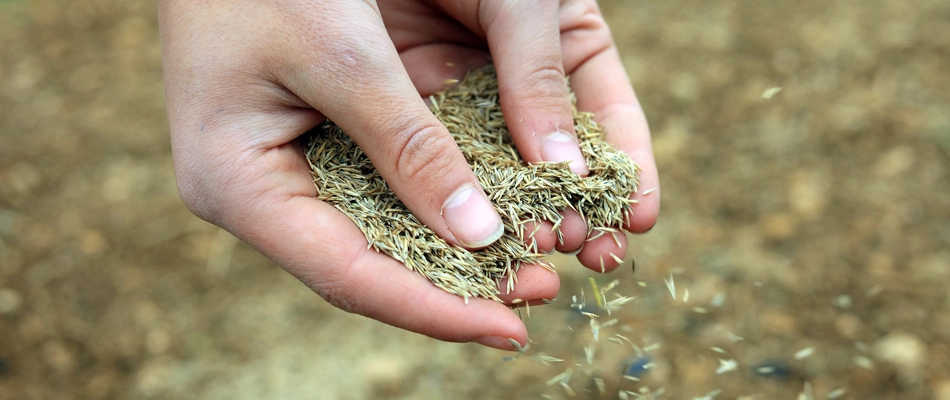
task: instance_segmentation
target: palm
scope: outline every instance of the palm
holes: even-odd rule
[[[428,96],[444,89],[445,79],[456,78],[468,70],[489,63],[489,52],[485,39],[449,16],[432,4],[417,0],[383,0],[378,3],[386,28],[416,88],[422,96]]]

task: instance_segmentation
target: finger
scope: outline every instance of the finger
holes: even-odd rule
[[[560,230],[560,237],[556,245],[557,250],[564,253],[573,253],[578,251],[583,247],[588,236],[588,226],[582,217],[575,211],[570,209],[562,210],[563,219],[558,229]]]
[[[345,7],[351,15],[350,20],[330,21],[322,29],[334,32],[333,40],[324,45],[298,51],[302,56],[292,62],[282,76],[288,76],[284,85],[336,123],[359,144],[394,192],[417,218],[447,241],[470,248],[486,247],[503,235],[502,223],[449,132],[430,112],[418,94],[375,10],[363,3],[334,3],[334,7]],[[305,42],[315,42],[322,38],[308,38]],[[313,35],[308,30],[300,35]]]
[[[547,221],[542,221],[538,222],[532,221],[524,223],[524,230],[523,235],[526,247],[539,254],[551,254],[555,249],[557,240],[557,236],[552,223]]]
[[[594,55],[586,58],[571,57],[567,65],[569,70],[573,70],[571,85],[576,94],[578,108],[585,111],[593,112],[597,121],[604,126],[607,140],[630,157],[641,169],[639,191],[631,197],[637,202],[624,227],[633,232],[647,232],[656,222],[660,206],[659,181],[651,144],[649,128],[645,117],[624,69],[616,49],[611,43]],[[590,45],[590,39],[578,34],[564,36],[565,53],[570,53],[570,46]],[[603,32],[607,39],[609,44],[609,32]]]
[[[499,282],[499,297],[508,305],[517,307],[526,305],[524,303],[533,304],[541,303],[545,300],[553,300],[557,295],[559,290],[560,282],[559,276],[553,271],[542,266],[536,265],[524,265],[515,273],[515,277],[506,277]],[[514,281],[511,292],[507,290],[510,280]]]
[[[569,162],[570,168],[577,174],[586,175],[589,171],[585,160],[579,148],[573,126],[572,110],[562,62],[558,20],[558,2],[554,0],[537,1],[483,1],[481,16],[490,50],[497,69],[501,107],[513,139],[522,157],[529,163],[544,161],[551,162]]]
[[[603,273],[612,271],[622,264],[622,261],[626,254],[627,246],[627,238],[623,232],[603,232],[594,230],[582,249],[577,255],[579,262],[587,268],[597,272]]]
[[[420,95],[426,97],[447,89],[456,84],[465,77],[466,73],[490,63],[490,59],[486,51],[482,50],[443,44],[430,44],[412,48],[400,52],[400,57],[413,83]]]

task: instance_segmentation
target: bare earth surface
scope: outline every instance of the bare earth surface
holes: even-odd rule
[[[534,343],[524,357],[503,363],[505,353],[469,344],[441,343],[334,309],[259,254],[186,211],[176,195],[165,119],[154,4],[138,0],[0,0],[0,399],[370,399],[497,399],[580,398],[667,398],[768,399],[825,398],[950,400],[950,73],[950,1],[614,0],[602,4],[651,123],[663,187],[663,213],[655,230],[631,241],[638,268],[600,277],[564,257],[553,258],[562,277],[562,293],[555,304],[522,311]],[[601,287],[618,278],[613,292],[639,298],[609,315],[595,304],[590,278]],[[588,318],[569,306],[582,289],[602,328],[595,339]],[[675,282],[675,300],[663,279]],[[762,93],[781,87],[769,100]]]

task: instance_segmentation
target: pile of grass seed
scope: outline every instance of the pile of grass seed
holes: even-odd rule
[[[604,141],[601,127],[594,121],[592,113],[580,112],[574,107],[574,127],[590,170],[589,177],[582,178],[574,174],[565,163],[542,163],[526,165],[515,148],[501,111],[497,80],[494,68],[490,66],[470,72],[458,86],[431,97],[431,110],[450,131],[502,219],[506,234],[484,250],[471,251],[448,244],[414,217],[392,192],[364,152],[337,126],[329,121],[311,131],[306,149],[319,199],[327,202],[349,216],[364,234],[370,247],[391,256],[446,291],[468,298],[474,296],[498,300],[498,280],[512,275],[523,264],[544,264],[533,240],[534,232],[526,232],[525,223],[550,220],[557,228],[562,218],[558,210],[572,208],[588,221],[589,229],[611,232],[624,221],[631,208],[630,195],[636,191],[638,183],[638,168],[627,156]],[[508,290],[517,282],[510,278]]]

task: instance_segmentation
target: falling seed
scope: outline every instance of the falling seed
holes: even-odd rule
[[[593,365],[593,361],[596,349],[594,343],[590,342],[584,349],[585,354],[587,363],[589,365]]]
[[[810,356],[814,353],[814,349],[812,347],[808,347],[803,349],[802,349],[795,353],[793,357],[797,360],[800,360],[806,358]]]
[[[596,302],[599,307],[603,307],[604,306],[604,302],[602,297],[601,292],[598,288],[597,284],[594,278],[590,276],[589,281],[589,282],[593,290],[595,297]]]
[[[443,85],[449,86],[447,85],[453,85],[459,82],[459,80],[457,79],[447,79],[443,81]]]
[[[642,192],[641,196],[645,196],[651,193],[656,189],[658,188],[654,187],[649,189],[648,189]]]
[[[606,395],[606,386],[604,380],[601,378],[593,378],[594,381],[600,395],[602,397]]]
[[[707,314],[708,312],[708,310],[706,308],[697,306],[698,307],[693,307],[693,312],[700,314]]]
[[[673,299],[676,300],[676,296],[675,283],[672,274],[671,275],[670,273],[669,278],[664,279],[664,281]]]
[[[811,385],[809,382],[805,382],[803,386],[803,388],[802,392],[798,394],[797,400],[813,400],[814,398],[812,390]]]
[[[511,338],[505,338],[518,353],[513,356],[504,357],[502,361],[510,361],[519,358],[527,351],[530,346],[530,342],[525,345],[526,346],[521,346],[521,344],[515,340]]]
[[[841,294],[843,295],[836,296],[833,302],[835,306],[839,308],[844,309],[850,308],[852,304],[852,298],[846,294]]]
[[[762,375],[770,375],[776,372],[776,368],[773,366],[763,366],[755,369],[755,373]]]
[[[573,374],[573,368],[569,368],[545,382],[548,387],[559,382],[568,382]]]
[[[562,362],[565,360],[554,357],[542,355],[541,357],[540,355],[540,359],[543,363],[558,362]]]
[[[827,394],[827,399],[832,400],[838,399],[839,398],[843,396],[847,391],[847,390],[843,388],[839,388]]]
[[[614,338],[615,337],[630,344],[631,346],[635,346],[633,342],[631,340],[624,336],[620,334],[614,334]]]
[[[661,344],[659,343],[655,343],[643,348],[643,351],[646,352],[651,352],[660,348],[661,346]]]
[[[720,364],[716,371],[717,375],[723,374],[727,372],[733,371],[737,369],[738,365],[737,361],[732,359],[727,360],[719,359]]]
[[[565,391],[566,394],[570,397],[576,397],[576,394],[572,388],[565,382],[560,382],[560,384]]]
[[[616,255],[611,252],[612,253],[608,253],[611,258],[619,265],[623,263],[623,261],[620,257]],[[619,247],[619,244],[618,245]]]
[[[783,89],[780,87],[769,87],[762,93],[761,97],[764,99],[770,99],[775,95],[781,91]]]
[[[713,346],[715,347],[710,347],[711,350],[718,353],[723,354],[728,354],[723,349]]]
[[[722,391],[718,389],[711,391],[700,397],[695,397],[691,400],[712,400],[717,396],[722,393]]]
[[[724,303],[726,297],[725,294],[720,292],[715,295],[714,296],[710,302],[711,305],[715,307],[721,307]]]
[[[688,289],[684,289],[684,292],[683,299],[682,299],[684,303],[687,303],[689,299],[689,291]]]

